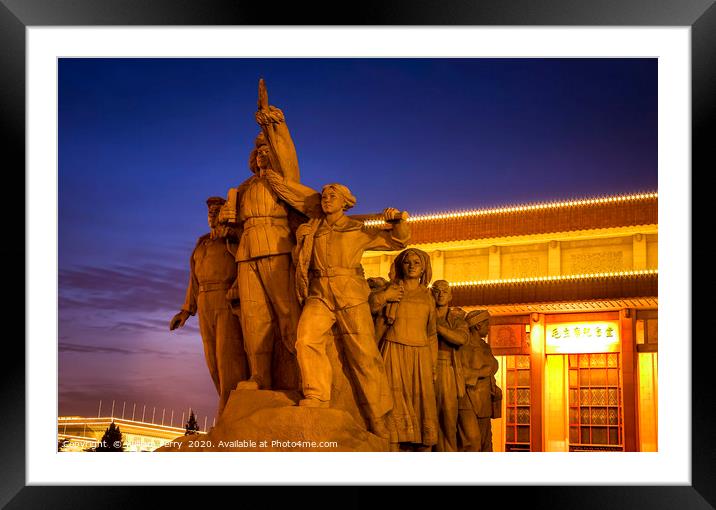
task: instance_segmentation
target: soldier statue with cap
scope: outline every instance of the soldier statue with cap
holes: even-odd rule
[[[466,387],[465,395],[459,400],[459,427],[460,435],[463,440],[463,450],[472,451],[492,451],[492,440],[491,419],[500,417],[500,410],[502,395],[500,388],[496,385],[495,375],[498,369],[498,362],[492,353],[490,346],[485,340],[488,332],[490,316],[488,310],[473,310],[466,315],[465,319],[470,329],[469,341],[461,348],[460,352]]]
[[[298,183],[300,175],[296,153],[282,110],[269,105],[265,84],[260,80],[258,110],[255,117],[262,130],[255,139],[255,148],[251,151],[248,162],[252,175],[236,188],[229,190],[228,200],[221,213],[221,221],[237,227],[241,233],[236,258],[238,265],[237,285],[241,304],[241,323],[251,377],[239,385],[237,389],[249,390],[262,389],[298,389],[298,369],[295,357],[296,330],[301,308],[295,296],[294,273],[291,256],[294,245],[292,227],[296,212],[276,193],[267,177],[270,172],[291,182]],[[274,371],[274,355],[280,352],[286,353],[277,367]]]
[[[200,331],[202,338],[207,365],[219,397],[218,415],[222,412],[231,392],[239,382],[247,378],[247,369],[241,329],[237,315],[238,311],[238,301],[227,299],[227,295],[236,279],[236,264],[234,260],[237,243],[230,230],[219,225],[218,218],[219,212],[225,201],[222,197],[211,197],[207,200],[208,212],[208,223],[211,231],[199,238],[190,258],[190,275],[184,303],[180,312],[173,317],[170,323],[170,330],[182,327],[188,318],[198,312]]]

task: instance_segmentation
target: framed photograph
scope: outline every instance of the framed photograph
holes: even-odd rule
[[[691,334],[691,167],[714,162],[704,130],[712,122],[716,13],[711,2],[688,5],[573,6],[551,1],[529,15],[505,5],[445,11],[422,3],[419,9],[381,5],[365,26],[345,26],[346,20],[326,18],[319,26],[307,13],[280,12],[274,26],[263,26],[259,9],[185,4],[170,11],[140,5],[130,12],[99,1],[50,9],[42,3],[2,0],[3,115],[14,128],[8,144],[26,171],[26,344],[7,369],[4,401],[13,414],[27,419],[8,423],[10,437],[25,438],[7,445],[2,503],[17,508],[49,501],[62,508],[93,505],[108,494],[71,485],[540,485],[517,497],[567,506],[595,506],[603,496],[653,508],[669,508],[676,498],[707,508],[716,498],[712,484],[714,460],[706,433],[711,425],[707,353]],[[206,197],[232,200],[230,191],[250,175],[248,156],[259,128],[255,119],[258,78],[264,78],[270,104],[281,108],[296,144],[302,184],[317,190],[332,181],[347,185],[358,200],[352,213],[373,219],[387,206],[407,211],[415,241],[432,259],[433,279],[451,280],[454,303],[468,312],[486,307],[492,316],[488,338],[501,367],[495,376],[506,397],[493,414],[493,453],[435,453],[200,451],[186,455],[170,451],[112,456],[62,450],[68,429],[108,416],[123,427],[142,423],[178,437],[193,414],[200,431],[210,430],[219,415],[196,317],[178,331],[168,331],[172,315],[182,309],[192,250],[206,230]],[[365,277],[387,277],[392,256],[370,252],[361,259]],[[630,208],[630,224],[609,223],[611,204]],[[570,221],[570,228],[535,229],[538,221]],[[132,498],[122,487],[107,488],[119,504]],[[576,349],[571,339],[587,335]]]

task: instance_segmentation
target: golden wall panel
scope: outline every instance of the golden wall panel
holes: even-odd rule
[[[472,249],[470,250],[462,250],[448,251],[444,252],[444,279],[451,282],[478,280],[484,280],[488,279],[488,256],[487,249]]]
[[[524,245],[501,247],[501,268],[500,275],[502,279],[546,276],[549,272],[548,244],[535,244],[533,245]]]
[[[563,242],[561,247],[562,251],[562,274],[583,274],[624,271],[633,270],[633,246],[631,236],[621,238],[599,239],[572,241]]]
[[[647,269],[658,269],[658,235],[647,235]]]

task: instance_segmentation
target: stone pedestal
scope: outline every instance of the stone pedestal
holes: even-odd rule
[[[309,408],[296,406],[300,396],[299,392],[255,390],[234,390],[231,394],[225,409],[215,426],[205,435],[182,436],[156,451],[224,451],[239,452],[274,451],[285,452],[294,451],[311,452],[334,451],[350,452],[357,451],[376,452],[389,451],[389,445],[387,441],[368,432],[345,410],[334,408]]]

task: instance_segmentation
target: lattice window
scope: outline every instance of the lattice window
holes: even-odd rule
[[[570,451],[592,450],[623,451],[623,423],[621,393],[621,375],[619,353],[599,353],[597,354],[577,354],[569,355],[569,421]]]
[[[526,355],[506,356],[506,395],[507,393],[505,423],[506,427],[505,446],[505,451],[530,451],[530,405],[531,401],[530,376],[530,357]]]

